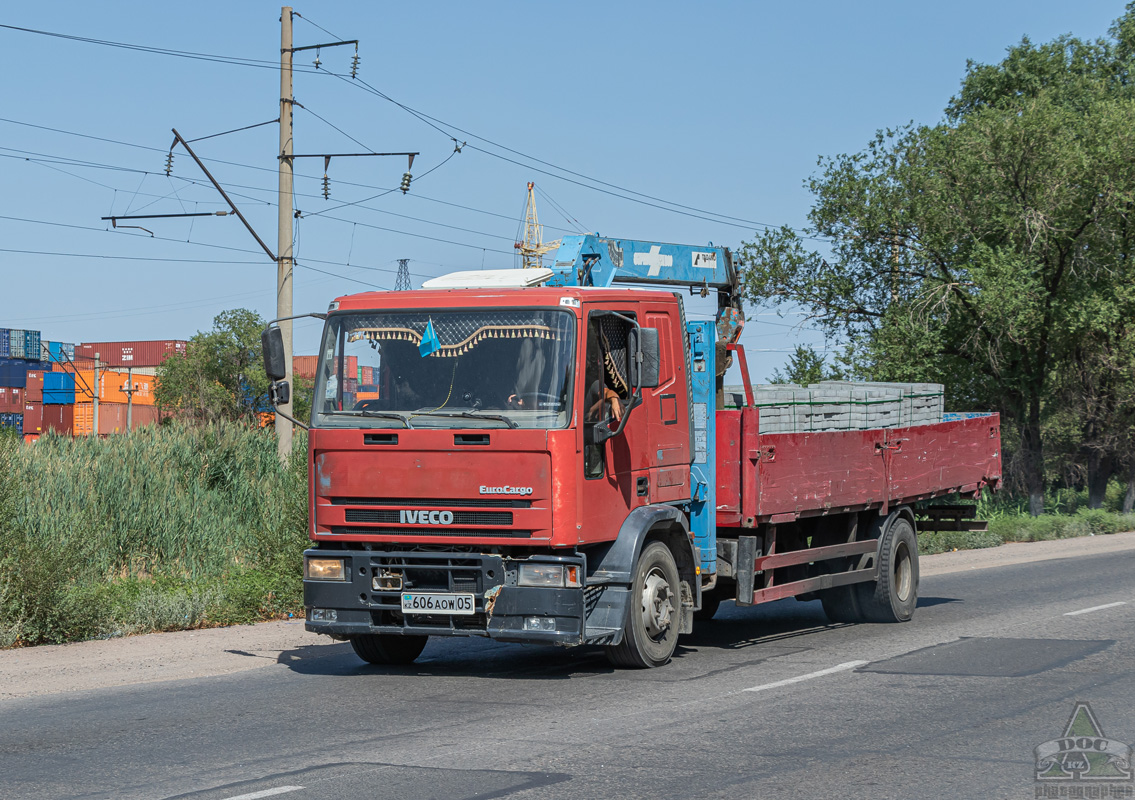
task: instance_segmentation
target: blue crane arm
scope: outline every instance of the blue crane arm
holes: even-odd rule
[[[712,245],[696,246],[608,238],[588,234],[563,237],[552,264],[554,275],[548,283],[563,286],[609,286],[615,283],[651,284],[711,289],[727,295],[726,305],[734,305],[734,299],[738,297],[736,274],[729,249]]]

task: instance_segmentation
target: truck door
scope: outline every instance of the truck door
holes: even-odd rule
[[[588,310],[583,373],[582,410],[583,430],[582,533],[584,541],[610,541],[631,509],[651,503],[689,499],[689,409],[686,385],[684,352],[675,346],[677,326],[671,310],[660,304],[660,308],[611,309],[623,316],[635,318],[642,326],[659,328],[660,347],[660,386],[643,390],[643,403],[633,410],[621,435],[596,443],[594,430],[612,417],[613,407],[617,404],[625,414],[631,395],[626,366],[626,323],[600,309]]]

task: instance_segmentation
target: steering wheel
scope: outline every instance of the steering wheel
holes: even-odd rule
[[[507,402],[510,409],[540,410],[540,403],[547,403],[552,405],[557,411],[560,408],[561,400],[559,396],[551,393],[543,392],[531,392],[527,393],[510,395]]]

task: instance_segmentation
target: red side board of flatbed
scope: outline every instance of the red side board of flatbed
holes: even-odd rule
[[[784,523],[803,517],[897,505],[954,493],[972,494],[997,484],[1002,476],[999,419],[997,414],[936,424],[893,429],[760,434],[758,408],[717,411],[716,417],[717,471],[717,527],[752,527],[764,523]]]

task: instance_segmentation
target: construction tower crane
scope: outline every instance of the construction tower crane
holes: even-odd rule
[[[539,223],[536,209],[534,193],[534,182],[529,181],[527,185],[527,200],[525,218],[524,238],[522,242],[518,242],[513,245],[521,254],[524,268],[538,268],[543,266],[543,255],[558,249],[562,243],[558,240],[544,244],[542,239],[543,231],[543,226]]]

